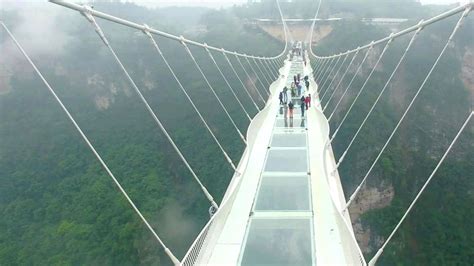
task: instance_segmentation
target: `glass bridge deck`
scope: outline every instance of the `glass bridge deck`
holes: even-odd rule
[[[287,110],[278,103],[278,94],[284,86],[290,87],[294,75],[311,73],[310,65],[305,66],[300,57],[295,60],[287,63],[281,71],[286,79],[281,78],[271,86],[272,95],[265,109],[255,117],[249,128],[249,151],[245,153],[239,165],[241,175],[234,177],[224,198],[232,203],[222,205],[204,240],[196,264],[203,265],[361,265],[350,233],[336,208],[345,201],[338,177],[327,178],[325,166],[329,172],[336,166],[331,153],[323,153],[328,134],[327,121],[319,108],[317,94],[317,85],[310,79],[310,92],[315,95],[313,108],[302,117],[299,98],[294,97],[293,101],[295,105],[293,119],[288,118]]]
[[[301,117],[300,100],[295,96],[294,118],[288,118],[288,109],[281,106],[277,113],[263,169],[247,227],[246,235],[240,253],[239,264],[244,265],[314,265],[315,260],[314,249],[311,195],[309,172],[309,155],[307,149],[308,138],[305,117]],[[292,64],[286,83],[289,88],[295,74],[303,74],[303,63],[297,61]]]

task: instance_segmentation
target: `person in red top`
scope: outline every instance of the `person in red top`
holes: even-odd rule
[[[305,99],[306,109],[307,111],[310,106],[311,104],[311,96],[312,95],[308,94]]]

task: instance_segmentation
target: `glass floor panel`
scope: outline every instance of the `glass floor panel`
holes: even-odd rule
[[[264,171],[287,172],[308,172],[307,153],[306,149],[289,150],[287,149],[281,150],[273,149],[269,149],[268,155]]]
[[[305,133],[301,134],[302,133],[274,133],[272,139],[270,147],[305,147],[307,146],[306,141],[306,135]]]
[[[241,259],[241,265],[312,265],[312,244],[311,219],[306,218],[302,219],[251,219],[246,242]]]
[[[263,175],[256,203],[254,209],[257,211],[310,211],[309,183],[307,175],[299,176],[267,176]]]
[[[301,108],[299,106],[295,106],[295,108],[293,110],[294,114],[301,114]],[[285,108],[282,106],[280,106],[278,113],[279,115],[283,115],[285,112]],[[286,110],[288,113],[288,108]]]
[[[301,119],[301,115],[297,113],[294,113],[294,117],[293,119],[287,118],[286,119],[282,118],[277,118],[276,121],[275,127],[280,128],[305,128],[306,126],[306,121],[305,119]]]

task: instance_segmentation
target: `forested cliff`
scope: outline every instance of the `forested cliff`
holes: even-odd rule
[[[171,265],[161,248],[94,157],[57,104],[2,29],[1,40],[0,145],[0,265]],[[160,236],[178,258],[182,257],[209,218],[208,209],[210,204],[158,127],[89,23],[79,14],[47,3],[36,12],[25,6],[19,10],[5,10],[5,21],[31,56],[128,193]],[[152,45],[143,33],[98,20],[123,63],[197,174],[219,203],[233,172]],[[188,32],[212,45],[259,55],[277,55],[285,46],[261,33],[245,30],[238,19],[228,11],[197,8],[172,8],[151,10],[131,4],[115,3],[94,4],[96,9],[177,34]],[[244,145],[195,67],[181,44],[157,36],[157,41],[184,86],[236,165],[239,161]],[[190,48],[239,127],[245,133],[249,122],[205,52]],[[213,53],[241,100],[252,116],[257,111],[220,53]],[[230,58],[240,75],[244,76],[235,58]]]
[[[372,257],[391,232],[425,182],[472,109],[474,88],[473,37],[474,21],[472,16],[466,19],[409,112],[379,160],[350,209],[353,222],[359,243],[368,258]],[[379,262],[382,265],[471,265],[474,260],[474,227],[472,223],[474,199],[474,131],[472,120],[392,241],[386,248]],[[423,81],[441,51],[460,16],[460,14],[424,28],[417,37],[404,60],[341,164],[339,171],[347,199],[352,194],[361,181]],[[406,48],[412,34],[392,42],[348,117],[333,143],[336,159],[341,156],[379,94]],[[318,53],[324,55],[342,52],[390,34],[386,27],[369,26],[353,19],[334,25],[330,34],[314,47]],[[330,124],[333,132],[338,126],[373,67],[385,44],[374,47],[341,104],[336,110]],[[326,114],[331,114],[337,101],[350,81],[366,51],[359,54],[328,107]],[[404,24],[398,25],[399,29],[415,24],[412,19]],[[435,15],[425,10],[421,13]],[[395,9],[394,14],[400,15]]]
[[[0,265],[169,265],[170,261],[94,157],[45,87],[3,31],[0,44]],[[173,252],[181,258],[208,219],[209,204],[192,177],[157,126],[88,22],[78,14],[50,4],[39,6],[46,9],[22,8],[2,11],[3,20],[15,33],[129,194]],[[350,210],[358,240],[368,258],[374,253],[391,231],[436,164],[473,105],[474,74],[473,18],[468,17],[399,130],[379,162]],[[474,261],[474,175],[474,130],[471,122],[379,262],[383,265],[471,265]],[[146,36],[137,31],[98,20],[124,64],[165,126],[212,195],[220,202],[232,174],[231,169]],[[264,1],[260,6],[222,10],[195,8],[148,9],[131,4],[113,3],[94,3],[96,9],[177,34],[183,34],[219,47],[260,55],[277,55],[284,46],[265,34],[242,26],[245,19],[262,16],[277,17],[278,13],[271,1]],[[341,166],[340,173],[346,195],[350,195],[366,172],[442,48],[458,17],[454,17],[424,29]],[[411,19],[399,28],[411,25],[448,7],[432,9],[407,0],[399,9],[390,3],[374,8],[378,1],[364,1],[365,7],[357,2],[332,1],[321,8],[321,16],[352,13],[351,19],[332,25],[330,33],[314,47],[315,52],[325,55],[344,51],[388,34],[388,28],[362,24],[359,17],[406,14]],[[234,162],[238,163],[244,146],[180,43],[157,37],[157,41],[173,68]],[[337,158],[341,155],[393,69],[410,39],[408,35],[391,45],[334,142],[333,147]],[[205,52],[191,49],[242,131],[246,132],[248,121]],[[377,46],[331,121],[331,130],[335,129],[383,48]],[[295,5],[283,4],[284,13],[290,16],[312,17],[317,6],[311,1],[294,1]],[[256,114],[255,109],[229,68],[224,66],[224,71],[250,114]],[[220,54],[214,53],[219,65],[225,65],[226,61]],[[340,88],[349,83],[346,77]],[[341,89],[333,97],[340,98]]]

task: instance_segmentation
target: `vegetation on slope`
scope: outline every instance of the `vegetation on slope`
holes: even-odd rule
[[[0,265],[167,265],[171,264],[158,243],[133,211],[74,129],[50,94],[6,36],[2,35],[1,41],[9,55],[5,57],[10,91],[0,96],[0,255]],[[32,54],[33,58],[121,183],[156,231],[178,258],[182,257],[208,219],[209,203],[192,177],[153,120],[92,28],[83,17],[74,12],[68,11],[55,18],[53,30],[57,33],[67,33],[68,41],[62,49],[44,54]],[[121,26],[98,20],[124,64],[210,193],[220,202],[232,174],[232,170],[213,141],[146,36]],[[219,106],[182,46],[157,36],[157,41],[185,87],[235,163],[239,161],[244,145]],[[240,51],[276,55],[283,48],[282,44],[257,33],[245,31],[229,11],[211,11],[202,21],[208,30],[201,37],[211,44],[226,46]],[[160,20],[161,10],[150,10],[130,4],[110,3],[95,5],[96,9],[141,22],[151,20],[150,25],[176,33],[189,29],[190,25],[184,23],[179,27],[170,27],[171,22]],[[246,131],[248,121],[205,53],[191,49],[242,131]],[[229,79],[251,114],[257,113],[237,79]],[[6,22],[15,33],[25,21],[12,11]],[[221,55],[213,54],[227,75],[232,73]],[[24,38],[19,40],[31,51],[36,40],[32,38],[30,43]],[[180,17],[180,10],[167,9],[167,17]]]
[[[365,235],[369,235],[369,246],[365,247],[367,258],[371,258],[395,226],[436,165],[452,139],[472,109],[472,84],[465,82],[472,73],[464,74],[472,67],[472,63],[463,59],[474,47],[472,37],[473,19],[469,18],[458,33],[411,110],[373,170],[362,192],[371,190],[384,191],[394,190],[390,203],[385,206],[363,206],[364,198],[357,197],[352,210],[367,209],[353,224],[361,224]],[[473,216],[474,166],[473,126],[471,122],[405,222],[386,249],[379,263],[383,265],[467,265],[474,261],[474,227],[470,221]],[[425,28],[420,34],[381,100],[368,120],[346,157],[339,170],[347,198],[362,179],[428,72],[441,50],[459,17],[458,15],[444,21]],[[400,58],[411,36],[406,36],[392,44],[342,127],[334,143],[336,158],[340,157]],[[356,22],[339,24],[330,35],[319,43],[316,49],[320,54],[332,54],[369,42],[387,34],[382,28],[374,28]],[[343,103],[336,111],[330,127],[334,131],[363,83],[382,49],[384,44],[376,48],[364,67],[364,71],[357,77]],[[342,83],[326,113],[330,113],[355,72],[355,67]],[[359,62],[364,55],[360,54],[355,62]],[[370,198],[370,193],[361,193]]]

